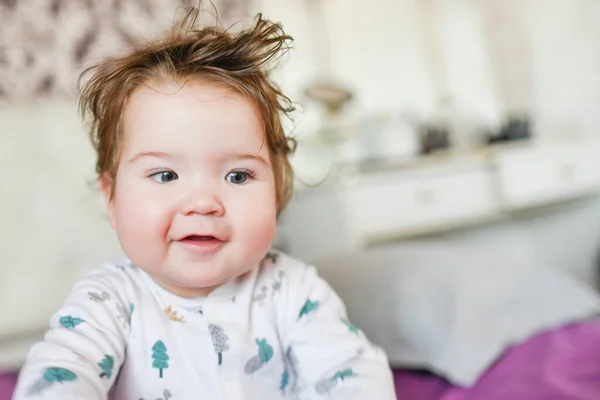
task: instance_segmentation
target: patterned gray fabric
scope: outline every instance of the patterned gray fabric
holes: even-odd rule
[[[138,41],[155,37],[168,28],[179,5],[201,5],[209,11],[213,11],[209,1],[187,0],[0,0],[0,100],[24,100],[39,97],[71,97],[76,93],[78,75],[85,68],[109,56],[121,54]],[[226,26],[246,16],[249,0],[212,0],[222,24]]]

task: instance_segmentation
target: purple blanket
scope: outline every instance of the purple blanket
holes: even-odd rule
[[[474,387],[465,389],[454,386],[443,379],[434,375],[421,374],[398,370],[394,372],[398,400],[580,400],[600,400],[600,321],[571,325],[538,335],[524,343],[509,349],[480,379]]]
[[[11,399],[15,384],[16,384],[17,376],[16,374],[0,374],[0,400],[9,400]]]

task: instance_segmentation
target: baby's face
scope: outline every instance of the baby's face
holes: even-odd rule
[[[151,84],[134,92],[127,103],[123,119],[124,137],[114,196],[109,200],[110,185],[104,187],[111,225],[116,231],[124,251],[134,264],[149,273],[162,286],[179,296],[192,297],[205,295],[216,287],[233,279],[257,265],[267,252],[274,237],[276,222],[275,184],[265,135],[256,111],[250,102],[237,94],[207,83],[190,83],[183,85]]]

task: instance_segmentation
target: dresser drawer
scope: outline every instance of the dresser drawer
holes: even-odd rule
[[[574,144],[527,148],[505,150],[495,155],[495,161],[498,183],[500,205],[506,209],[516,209],[532,207],[542,204],[562,201],[578,197],[592,192],[600,188],[600,149],[592,143]]]
[[[489,171],[484,166],[470,169],[454,171],[439,170],[428,173],[409,175],[398,172],[381,173],[364,177],[344,189],[345,210],[352,236],[359,241],[368,242],[391,236],[397,236],[417,234],[470,222],[494,214],[496,204]]]

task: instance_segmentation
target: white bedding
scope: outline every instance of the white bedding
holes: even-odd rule
[[[331,256],[318,263],[320,273],[333,287],[345,302],[352,322],[364,331],[370,339],[384,348],[392,365],[403,368],[427,369],[447,379],[452,384],[467,387],[473,386],[484,372],[510,347],[547,330],[589,318],[600,313],[600,295],[590,287],[567,273],[550,268],[537,256],[517,251],[509,246],[498,252],[491,252],[473,247],[450,245],[444,240],[383,246],[367,250]]]

